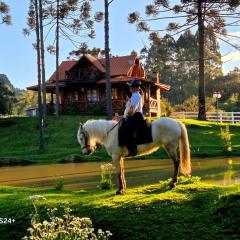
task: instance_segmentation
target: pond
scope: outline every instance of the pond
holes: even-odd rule
[[[0,167],[0,185],[36,187],[53,188],[57,181],[60,179],[64,179],[64,188],[69,190],[96,189],[100,179],[100,165],[103,164],[94,162],[92,163],[87,163],[75,163],[61,164],[41,165],[27,166],[5,167]],[[240,182],[240,157],[230,158],[225,157],[223,158],[210,158],[192,159],[193,176],[200,176],[205,182],[223,185],[227,185]],[[173,172],[173,166],[170,159],[164,159],[160,160],[129,160],[125,162],[127,185],[129,187],[137,186],[155,183],[159,182],[161,180],[165,180],[171,177]]]

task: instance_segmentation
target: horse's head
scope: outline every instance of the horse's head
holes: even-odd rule
[[[84,128],[82,124],[80,124],[80,126],[78,130],[77,137],[79,143],[81,147],[82,151],[84,155],[89,155],[94,152],[94,148],[90,143],[90,139],[89,135],[85,129],[84,131]]]

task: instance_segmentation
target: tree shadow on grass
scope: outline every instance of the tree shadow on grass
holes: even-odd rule
[[[161,196],[169,192],[161,193],[156,193],[156,189],[151,188],[146,191],[140,196],[135,196],[130,203],[128,200],[128,202],[117,207],[102,206],[92,210],[89,208],[84,206],[77,210],[81,216],[88,213],[97,228],[108,229],[114,234],[112,238],[118,240],[127,239],[176,239],[176,237],[179,239],[199,239],[199,236],[206,237],[211,240],[222,239],[222,232],[218,233],[221,228],[219,225],[211,215],[215,205],[218,200],[218,192],[213,190],[215,189],[210,187],[210,193],[207,191],[198,191],[195,184],[195,191],[193,191],[194,187],[188,192],[184,193],[185,197],[183,198],[173,198],[171,194],[161,198]],[[178,186],[175,190],[171,190],[170,193],[177,194],[179,191]],[[223,239],[232,239],[227,237]],[[119,204],[119,202],[115,202],[115,204]]]

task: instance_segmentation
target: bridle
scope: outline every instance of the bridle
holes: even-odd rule
[[[81,146],[81,150],[84,151],[82,150],[87,149],[89,152],[90,146],[88,143],[88,138],[86,133],[82,130],[81,133],[83,136],[85,141],[85,145],[83,146]]]

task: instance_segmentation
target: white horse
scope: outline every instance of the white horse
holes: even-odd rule
[[[170,188],[174,187],[178,180],[179,167],[181,173],[185,175],[190,174],[191,170],[190,153],[188,135],[185,125],[173,119],[163,117],[152,122],[152,136],[153,142],[139,145],[137,147],[137,156],[147,155],[157,150],[161,147],[164,147],[169,156],[173,160],[174,170],[173,178],[170,184]],[[83,154],[88,155],[92,153],[96,146],[96,142],[104,146],[109,155],[112,157],[113,163],[116,169],[116,173],[118,178],[118,188],[116,194],[120,194],[124,192],[126,188],[126,184],[124,172],[124,158],[128,153],[128,149],[125,147],[120,147],[118,143],[118,130],[117,121],[97,120],[88,120],[84,125],[80,124],[77,135],[77,138],[82,150]],[[179,144],[180,154],[180,163],[178,158],[177,151],[178,144]]]

